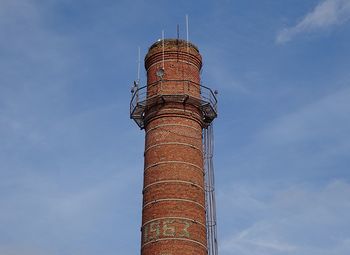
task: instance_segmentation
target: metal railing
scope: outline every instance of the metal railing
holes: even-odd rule
[[[180,102],[183,100],[200,108],[203,114],[204,118],[207,118],[209,123],[217,116],[217,101],[215,93],[208,87],[189,80],[160,80],[146,86],[139,87],[135,86],[132,90],[132,97],[130,103],[130,118],[134,119],[139,126],[143,129],[143,117],[144,117],[146,108],[158,103],[157,99],[162,98],[164,100]]]

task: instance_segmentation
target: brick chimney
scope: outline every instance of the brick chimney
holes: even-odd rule
[[[200,72],[202,65],[202,59],[198,49],[195,45],[186,41],[177,39],[165,39],[155,43],[150,47],[145,59],[145,66],[147,73],[147,86],[135,88],[131,105],[131,116],[141,128],[145,130],[144,175],[141,238],[141,255],[207,255],[206,213],[202,132],[216,116],[216,101],[215,96],[210,89],[200,85]]]

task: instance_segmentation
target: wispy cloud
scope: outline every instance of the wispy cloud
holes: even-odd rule
[[[309,13],[298,23],[295,26],[286,28],[279,32],[276,39],[276,43],[282,44],[287,42],[299,34],[305,33],[316,30],[330,27],[336,25],[342,24],[346,22],[350,19],[350,0],[325,0],[318,4],[313,11]]]
[[[350,234],[348,224],[345,220],[350,209],[348,198],[350,191],[348,168],[338,164],[345,158],[349,158],[350,138],[347,131],[350,125],[349,117],[349,105],[350,91],[348,87],[325,96],[288,114],[284,114],[258,132],[255,140],[244,150],[237,155],[233,155],[230,160],[231,167],[237,173],[234,184],[219,191],[218,202],[219,206],[219,224],[221,218],[225,220],[225,229],[231,229],[225,233],[221,245],[221,254],[225,255],[236,254],[247,255],[264,254],[277,255],[282,254],[286,255],[299,254],[346,255],[350,250],[349,242]],[[247,178],[246,184],[242,179]]]
[[[312,178],[324,176],[335,176],[341,174],[348,176],[348,169],[341,167],[337,167],[337,162],[349,157],[350,139],[348,129],[350,125],[349,117],[349,107],[350,89],[345,88],[324,97],[288,113],[287,112],[269,123],[258,132],[252,141],[235,156],[233,154],[235,168],[240,172],[240,177],[245,176],[250,178],[257,175],[261,178],[271,174],[276,178]],[[332,165],[332,172],[328,169]]]
[[[106,78],[103,74],[108,74],[104,67],[108,64],[114,68],[123,61],[112,62],[112,56],[126,54],[128,45],[123,46],[118,33],[102,40],[99,36],[108,34],[107,19],[92,19],[91,24],[81,26],[73,33],[63,27],[74,28],[74,22],[68,18],[70,11],[78,12],[77,16],[88,15],[87,10],[74,8],[83,4],[56,0],[43,3],[36,1],[5,0],[0,2],[0,115],[0,226],[0,254],[16,255],[47,254],[109,254],[108,250],[116,250],[111,245],[125,252],[122,247],[122,241],[139,238],[139,223],[129,215],[141,213],[133,205],[138,205],[140,198],[139,191],[141,175],[130,175],[131,170],[142,169],[141,156],[137,159],[121,144],[132,144],[135,151],[140,147],[132,141],[138,140],[129,132],[140,133],[136,128],[123,133],[122,137],[118,135],[118,128],[131,124],[126,113],[128,96],[123,95],[123,88],[118,87],[120,98],[115,101],[114,92],[108,84],[113,83],[110,77]],[[108,16],[112,21],[115,16],[114,10],[124,10],[125,8],[96,9],[95,16],[108,11],[114,14]],[[113,44],[113,48],[102,50],[99,46]],[[113,72],[122,85],[124,77]],[[116,114],[124,117],[123,121],[110,117]],[[124,224],[128,226],[121,232],[114,229],[124,228]],[[113,102],[107,99],[108,95],[113,95]],[[129,194],[126,199],[118,194]],[[130,222],[124,222],[129,216]]]
[[[231,217],[240,218],[240,214],[246,214],[245,207],[251,213],[256,215],[256,218],[251,224],[241,228],[229,237],[222,240],[221,247],[221,254],[225,255],[236,254],[246,255],[265,254],[303,254],[316,254],[331,255],[335,254],[342,255],[348,254],[350,250],[348,224],[345,220],[350,209],[350,205],[347,198],[350,192],[350,187],[349,183],[341,180],[336,180],[328,183],[324,186],[316,188],[312,188],[307,185],[298,185],[267,191],[263,185],[259,187],[253,187],[241,186],[230,190],[226,190],[224,197],[220,197],[228,204],[232,206],[229,209],[231,213]],[[242,199],[240,204],[235,201],[237,197],[241,196],[242,188],[247,195],[246,203]],[[251,200],[257,200],[265,206],[253,207],[249,204]]]

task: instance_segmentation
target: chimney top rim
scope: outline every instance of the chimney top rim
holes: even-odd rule
[[[186,46],[188,44],[189,47],[194,49],[195,50],[199,53],[199,50],[197,46],[191,42],[189,41],[183,40],[185,39],[181,39],[167,38],[169,39],[164,39],[164,43],[167,45],[177,45]],[[163,40],[161,39],[159,39],[150,46],[148,50],[149,51],[154,48],[158,46],[162,46]]]

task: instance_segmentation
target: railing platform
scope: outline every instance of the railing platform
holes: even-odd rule
[[[180,90],[175,94],[171,94],[165,93],[161,90],[155,93],[151,96],[147,94],[147,86],[145,86],[138,88],[133,92],[130,104],[130,118],[134,120],[141,129],[145,128],[144,127],[144,121],[145,111],[149,108],[155,105],[159,104],[172,102],[179,103],[184,103],[192,105],[196,107],[201,111],[203,118],[203,123],[205,128],[209,126],[212,121],[217,117],[217,100],[215,95],[211,89],[205,86],[186,80],[163,80],[157,82],[153,84],[148,85],[148,87],[159,85],[163,85],[167,83],[173,83],[175,82],[180,84]],[[200,93],[200,97],[193,96],[193,92],[190,92],[190,86],[199,86]]]

